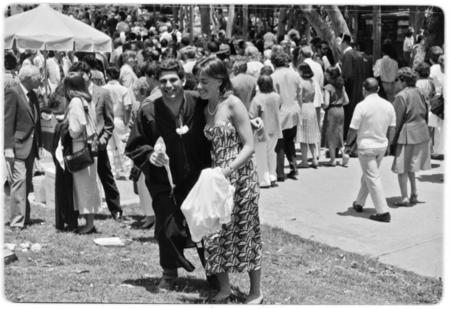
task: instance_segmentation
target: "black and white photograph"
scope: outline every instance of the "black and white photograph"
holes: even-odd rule
[[[445,273],[448,269],[445,197],[445,145],[448,141],[444,118],[446,42],[449,7],[442,2],[398,1],[385,3],[305,1],[274,2],[150,1],[46,2],[38,0],[2,3],[3,52],[0,154],[2,241],[3,248],[2,307],[35,304],[84,304],[257,305],[445,305]]]

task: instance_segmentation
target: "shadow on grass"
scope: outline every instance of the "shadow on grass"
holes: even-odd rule
[[[439,173],[437,174],[425,175],[421,175],[417,177],[417,180],[421,182],[439,183],[443,183],[444,175],[443,173]]]
[[[364,209],[363,212],[357,212],[352,208],[354,207],[350,207],[344,212],[338,212],[336,213],[340,216],[351,216],[361,218],[369,219],[369,216],[376,213],[376,210],[373,208],[368,209]]]
[[[45,220],[39,219],[31,219],[30,222],[29,226],[30,224],[30,226],[33,225],[37,225],[41,224],[45,222]]]
[[[153,243],[157,244],[158,243],[156,239],[153,237],[136,237],[131,239],[134,241],[141,242],[141,243],[145,243],[150,242],[148,243]]]

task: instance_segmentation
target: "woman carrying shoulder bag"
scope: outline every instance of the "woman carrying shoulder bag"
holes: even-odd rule
[[[65,78],[64,83],[65,95],[69,103],[66,118],[68,125],[69,134],[72,139],[72,155],[84,149],[88,144],[92,151],[91,155],[95,154],[95,141],[96,137],[95,116],[95,108],[91,103],[91,96],[81,75],[77,74],[70,74]],[[80,215],[85,217],[86,221],[85,225],[80,227],[76,232],[79,234],[87,234],[96,232],[94,224],[94,217],[101,205],[101,200],[97,177],[97,158],[93,158],[93,163],[80,170],[72,171],[73,177],[73,190],[74,208],[78,211]],[[66,161],[66,168],[68,167]]]

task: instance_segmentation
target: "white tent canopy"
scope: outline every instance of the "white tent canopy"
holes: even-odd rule
[[[17,47],[25,49],[54,50],[61,51],[109,52],[113,51],[111,38],[102,32],[80,21],[65,15],[53,9],[47,4],[42,4],[31,10],[10,17],[5,20],[4,36],[5,40],[5,49],[11,49],[15,41]]]

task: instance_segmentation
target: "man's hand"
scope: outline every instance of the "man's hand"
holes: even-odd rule
[[[107,141],[106,137],[102,136],[98,139],[98,148],[101,149],[106,149],[108,141]]]
[[[159,152],[155,151],[150,155],[149,159],[150,163],[158,167],[161,167],[168,164],[169,162],[169,160],[167,156],[164,152]]]
[[[14,161],[15,156],[14,153],[13,149],[9,148],[7,149],[5,149],[4,152],[5,159],[9,162],[12,161]]]

